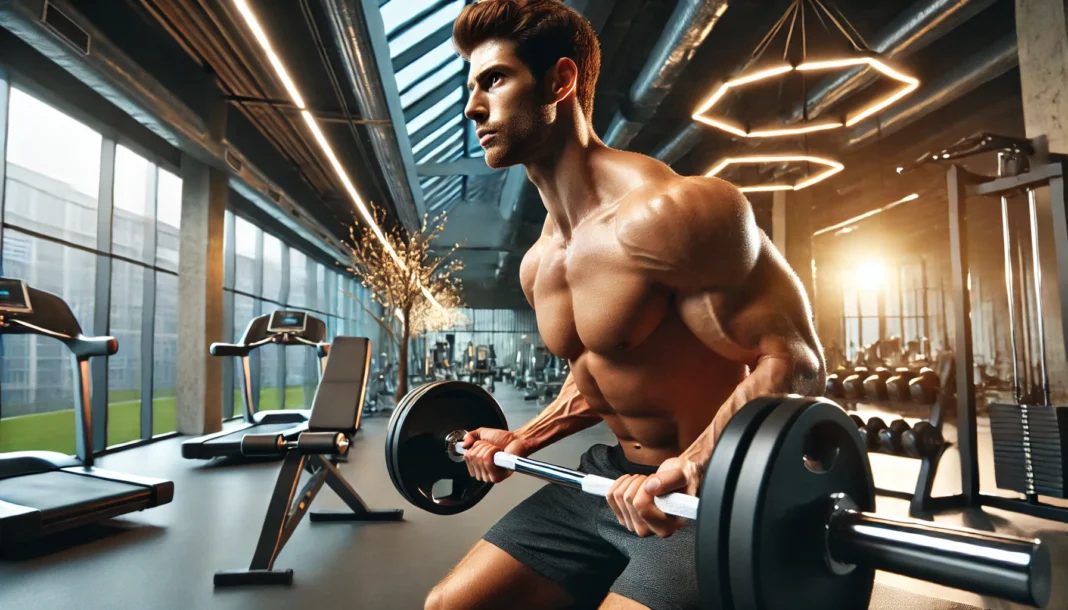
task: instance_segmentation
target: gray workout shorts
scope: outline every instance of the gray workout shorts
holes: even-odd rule
[[[608,503],[602,498],[558,485],[547,484],[508,513],[487,532],[483,539],[503,550],[525,565],[562,586],[576,600],[578,608],[596,608],[610,591],[656,610],[691,610],[699,606],[694,554],[696,523],[688,523],[669,538],[663,539],[653,535],[643,539],[620,525]],[[620,446],[594,445],[582,456],[579,470],[614,479],[625,474],[653,474],[657,468],[628,462]]]

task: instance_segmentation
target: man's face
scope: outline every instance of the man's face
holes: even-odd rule
[[[511,41],[489,40],[476,47],[471,54],[469,81],[470,97],[464,112],[466,117],[473,121],[476,134],[485,152],[485,161],[490,168],[501,168],[523,163],[535,156],[548,136],[549,128],[555,116],[555,105],[543,103],[545,95],[539,88],[534,76],[522,61],[516,55]]]

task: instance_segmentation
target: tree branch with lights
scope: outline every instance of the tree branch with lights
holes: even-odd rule
[[[409,340],[427,333],[452,327],[462,322],[461,281],[454,275],[463,268],[461,261],[452,257],[458,248],[459,243],[439,257],[431,245],[444,229],[447,219],[444,213],[433,218],[424,217],[421,230],[412,233],[398,224],[387,230],[379,229],[385,225],[386,215],[383,209],[370,204],[374,225],[354,223],[349,229],[351,240],[346,244],[353,264],[349,269],[371,293],[373,300],[383,307],[383,315],[377,315],[360,302],[361,306],[379,325],[399,350],[398,379],[395,399],[398,403],[407,392]],[[359,302],[352,294],[347,295]]]

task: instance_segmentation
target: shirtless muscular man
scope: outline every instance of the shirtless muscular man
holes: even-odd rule
[[[499,168],[522,164],[548,210],[542,234],[522,261],[520,279],[547,348],[570,362],[571,371],[558,398],[530,422],[515,431],[479,429],[465,437],[467,468],[480,480],[499,482],[510,473],[493,466],[492,453],[502,450],[524,457],[562,438],[604,421],[618,439],[618,446],[595,445],[582,456],[580,470],[616,479],[607,501],[556,485],[545,486],[501,519],[426,598],[426,609],[601,607],[605,609],[690,609],[698,606],[694,553],[694,524],[666,516],[655,507],[651,497],[674,491],[695,495],[718,435],[735,411],[757,396],[775,393],[822,394],[826,371],[803,286],[755,222],[749,202],[734,186],[716,178],[682,177],[656,159],[607,147],[592,130],[592,109],[600,61],[599,43],[588,21],[558,0],[485,0],[464,7],[453,28],[453,44],[470,65],[469,98],[464,115],[473,121],[488,167]]]

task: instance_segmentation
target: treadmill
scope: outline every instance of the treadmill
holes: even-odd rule
[[[330,346],[326,341],[326,325],[322,320],[299,311],[277,310],[268,315],[257,316],[248,325],[238,344],[213,343],[209,349],[212,356],[240,358],[243,383],[244,421],[240,426],[185,441],[182,445],[182,457],[188,459],[206,459],[241,456],[241,440],[247,434],[280,434],[288,440],[294,439],[307,428],[310,411],[289,409],[258,411],[251,376],[250,354],[257,348],[270,344],[289,346],[306,346],[314,348],[319,361],[318,378],[322,378]]]
[[[112,472],[94,467],[89,370],[89,360],[94,357],[114,355],[119,348],[115,337],[86,337],[67,304],[56,295],[30,288],[21,280],[0,278],[0,334],[36,334],[55,338],[63,342],[71,351],[74,380],[77,391],[75,398],[76,456],[44,451],[11,452],[0,454],[0,547],[18,544],[77,526],[169,503],[173,497],[174,482]]]

